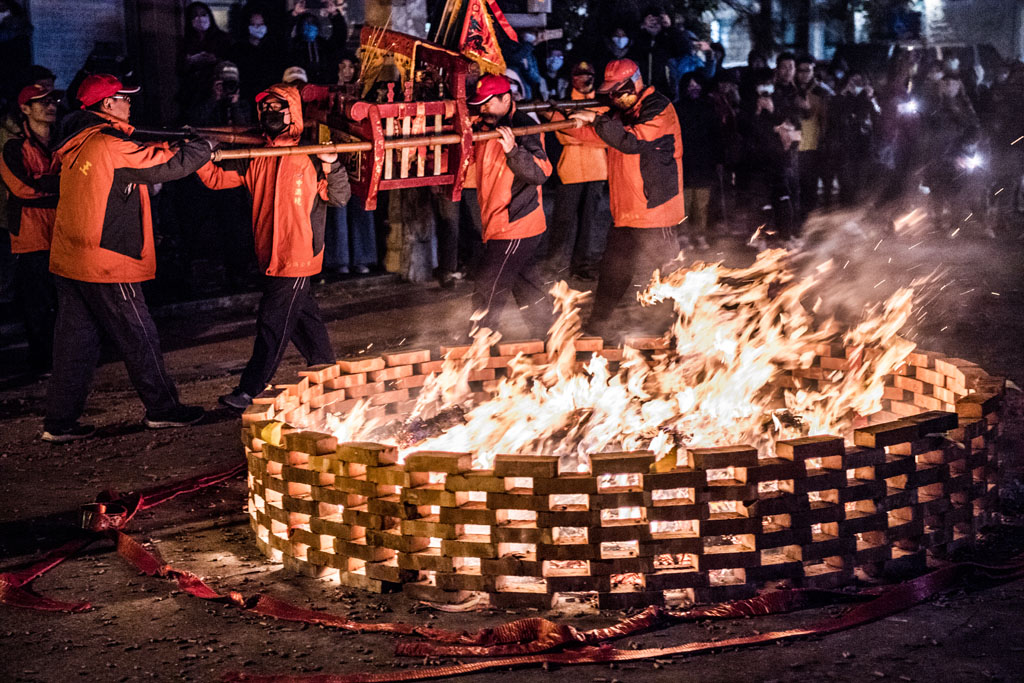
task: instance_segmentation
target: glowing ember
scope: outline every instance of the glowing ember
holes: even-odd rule
[[[657,272],[639,298],[644,306],[671,300],[677,317],[666,337],[667,348],[648,359],[627,344],[618,371],[612,372],[606,359],[597,354],[582,368],[577,367],[576,341],[580,336],[579,304],[585,296],[560,282],[553,290],[559,317],[549,333],[547,363],[521,355],[509,363],[509,375],[495,383],[489,400],[477,401],[468,383],[472,372],[483,369],[499,336],[483,330],[463,357],[445,359],[440,372],[428,377],[410,419],[420,427],[436,415],[450,416],[453,406],[465,411],[444,430],[415,444],[399,443],[402,457],[415,450],[473,452],[476,468],[489,468],[495,454],[547,453],[562,456],[562,470],[588,471],[590,452],[650,450],[672,467],[685,449],[744,443],[756,446],[762,457],[772,456],[775,440],[822,434],[850,434],[855,417],[880,411],[885,376],[905,361],[915,345],[896,335],[911,315],[913,289],[901,288],[882,305],[866,310],[862,321],[840,336],[832,319],[817,319],[816,278],[828,272],[831,262],[819,266],[814,277],[798,278],[787,266],[784,250],[763,251],[751,267],[732,269],[719,264],[696,264],[661,277]],[[378,438],[383,422],[367,418],[368,401],[342,416],[329,416],[327,426],[342,442]],[[841,343],[855,351],[842,367],[814,367],[816,346]],[[601,480],[601,489],[629,490],[636,484],[631,478],[614,475]],[[724,470],[712,475],[728,481],[732,475]]]

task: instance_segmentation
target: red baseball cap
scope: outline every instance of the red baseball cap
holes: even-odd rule
[[[467,103],[471,106],[480,106],[493,97],[499,95],[511,92],[511,85],[509,80],[505,76],[489,74],[482,77],[478,82],[475,96]]]
[[[598,93],[605,94],[616,89],[628,80],[636,81],[640,77],[638,65],[633,61],[629,59],[620,59],[609,62],[606,67],[604,73],[604,81],[597,90]]]
[[[39,84],[33,84],[23,88],[19,93],[17,100],[19,106],[25,105],[34,100],[43,98],[53,92],[53,89]]]
[[[79,87],[77,93],[77,98],[82,104],[83,108],[91,106],[105,98],[120,94],[128,94],[138,92],[140,87],[125,87],[119,79],[109,74],[94,74],[85,78]]]

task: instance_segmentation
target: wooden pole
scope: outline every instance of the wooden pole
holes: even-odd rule
[[[213,161],[233,159],[248,159],[264,157],[342,153],[369,152],[373,150],[373,142],[361,141],[321,145],[311,145],[280,147],[264,147],[224,150],[216,150],[213,154]],[[385,141],[384,149],[398,149],[456,144],[461,143],[461,136],[453,134],[390,139]],[[530,135],[578,127],[574,120],[565,120],[511,129],[515,136]],[[500,134],[496,131],[473,132],[473,142],[499,138]]]

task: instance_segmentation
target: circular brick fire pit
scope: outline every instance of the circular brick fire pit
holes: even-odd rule
[[[249,511],[259,547],[271,558],[299,572],[374,591],[402,590],[418,600],[461,601],[474,591],[487,593],[494,607],[550,607],[558,597],[595,601],[602,609],[744,598],[775,581],[810,587],[834,587],[851,580],[854,571],[919,570],[973,541],[997,501],[995,438],[1003,383],[968,361],[916,351],[887,380],[882,409],[853,431],[853,447],[837,436],[817,436],[777,442],[772,459],[745,445],[688,450],[667,467],[650,452],[592,453],[590,472],[558,472],[558,456],[497,455],[491,470],[474,470],[471,453],[415,452],[401,463],[395,447],[371,443],[342,443],[320,430],[328,414],[346,415],[360,399],[369,399],[373,416],[406,415],[429,374],[441,370],[446,348],[355,358],[301,372],[301,381],[264,391],[243,416],[242,438],[248,462]],[[543,356],[544,342],[496,344],[485,368],[472,372],[469,385],[482,397],[495,388],[515,353]],[[838,345],[818,344],[814,366],[782,375],[779,381],[827,384],[830,371],[846,368],[855,354]],[[579,362],[600,353],[613,365],[622,359],[622,348],[605,348],[600,339],[583,339],[575,345]],[[660,352],[648,339],[645,354]]]

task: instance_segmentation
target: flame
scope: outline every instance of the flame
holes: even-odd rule
[[[558,317],[549,334],[547,363],[517,355],[487,401],[475,402],[467,376],[483,366],[499,336],[485,329],[477,334],[471,349],[461,359],[447,358],[440,372],[428,378],[412,415],[426,418],[451,405],[468,406],[464,422],[416,445],[415,450],[474,452],[477,467],[488,468],[497,453],[548,453],[562,456],[562,470],[589,471],[589,454],[617,450],[649,450],[672,463],[687,448],[750,443],[765,457],[772,456],[775,440],[807,435],[832,434],[851,436],[854,418],[880,411],[885,376],[904,361],[915,346],[897,335],[911,315],[914,293],[911,287],[899,289],[885,302],[865,310],[862,320],[843,334],[832,318],[819,319],[814,288],[834,264],[822,263],[811,276],[798,277],[788,268],[785,250],[767,250],[747,268],[728,268],[719,263],[697,263],[662,276],[658,271],[638,297],[642,306],[671,301],[676,317],[666,336],[668,348],[648,358],[627,345],[619,369],[613,373],[606,359],[596,354],[580,369],[574,342],[580,337],[579,306],[587,297],[561,282],[552,289]],[[344,440],[365,439],[380,420],[365,420],[366,404],[360,404],[346,416],[330,419],[328,428]],[[818,381],[802,380],[817,358],[816,345],[840,343],[855,350],[843,370],[817,370]]]

